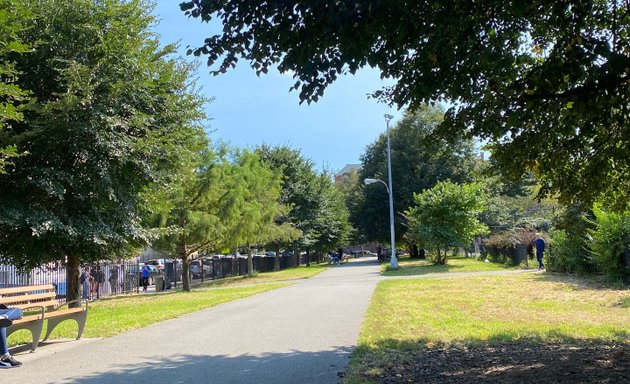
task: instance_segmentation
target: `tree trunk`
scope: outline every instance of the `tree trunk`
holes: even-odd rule
[[[252,277],[254,276],[253,267],[253,259],[251,246],[248,243],[247,248],[247,262],[248,276]]]
[[[280,251],[280,247],[281,246],[277,245],[275,247],[275,254],[274,267],[274,271],[279,271],[280,269],[280,264],[281,258]]]
[[[80,261],[78,255],[67,253],[66,276],[66,301],[69,302],[75,300],[81,299],[81,288],[79,276],[80,274]],[[81,305],[81,304],[77,302],[72,304],[71,307],[77,307]]]
[[[418,246],[415,244],[413,244],[411,248],[411,258],[416,259],[420,257],[419,250]]]
[[[306,258],[307,256],[306,265],[308,267],[310,267],[310,249],[307,248],[306,251]]]
[[[300,265],[300,260],[299,249],[296,247],[293,248],[294,258],[294,265],[295,267],[299,267]]]
[[[364,250],[364,246],[362,243],[360,246],[361,253],[361,257],[364,257],[365,255]]]
[[[187,248],[184,242],[180,247],[180,258],[182,262],[182,288],[184,291],[191,292],[190,270]]]
[[[446,264],[447,252],[447,250],[445,249],[442,255],[439,260],[439,264],[443,265]]]

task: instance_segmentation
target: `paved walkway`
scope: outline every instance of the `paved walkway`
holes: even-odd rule
[[[343,371],[349,362],[350,353],[357,343],[360,326],[377,282],[383,279],[375,258],[353,260],[348,264],[330,269],[310,279],[298,281],[294,285],[204,310],[105,339],[86,339],[78,341],[53,341],[39,348],[36,353],[24,353],[17,356],[24,364],[20,369],[0,369],[0,384],[81,383],[137,384],[186,383],[327,384],[339,382],[338,372]],[[454,277],[465,273],[446,273],[406,276],[400,278]],[[527,273],[530,271],[507,271],[468,273],[464,275]]]
[[[300,281],[293,285],[191,314],[105,339],[89,339],[77,341],[52,342],[39,348],[35,354],[20,354],[19,359],[25,364],[19,369],[0,369],[0,384],[74,383],[130,383],[134,384],[189,383],[292,383],[337,383],[337,373],[344,370],[349,361],[350,353],[357,343],[360,326],[376,284],[382,278],[379,274],[379,266],[373,258],[355,260],[348,264],[330,269],[310,279]]]

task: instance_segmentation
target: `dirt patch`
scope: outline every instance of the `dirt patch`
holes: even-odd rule
[[[386,383],[445,383],[450,384],[495,383],[509,384],[524,383],[560,383],[564,384],[587,383],[630,383],[630,344],[596,344],[580,345],[550,344],[531,346],[511,344],[489,347],[436,349],[410,352],[390,351],[387,355],[388,364],[372,361],[367,355],[361,365],[361,378],[369,382]]]

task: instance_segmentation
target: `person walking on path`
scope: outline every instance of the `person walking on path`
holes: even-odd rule
[[[534,241],[534,245],[536,249],[536,254],[537,260],[539,264],[539,270],[544,270],[543,257],[545,249],[545,241],[540,234],[541,233],[536,233],[536,236]]]
[[[143,265],[141,272],[142,272],[142,281],[143,291],[147,291],[147,289],[151,272],[150,268],[147,264]]]

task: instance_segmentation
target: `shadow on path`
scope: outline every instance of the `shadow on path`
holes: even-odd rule
[[[298,383],[303,382],[306,373],[310,373],[309,383],[334,383],[338,381],[337,372],[343,371],[344,367],[336,367],[328,363],[335,360],[339,354],[350,356],[350,348],[341,347],[335,350],[320,352],[309,352],[275,353],[259,355],[247,355],[233,356],[181,355],[168,358],[153,359],[149,353],[146,357],[147,362],[118,366],[113,366],[106,372],[98,372],[80,377],[69,377],[63,383],[92,384],[109,384],[132,383],[137,384],[176,383],[237,383],[241,384],[254,383],[258,384],[267,383]]]

